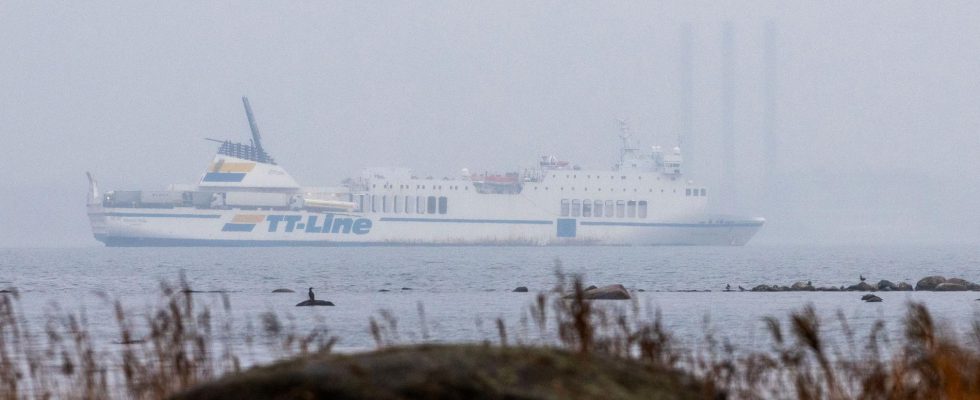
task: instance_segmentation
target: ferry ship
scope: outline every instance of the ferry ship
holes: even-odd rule
[[[645,153],[635,146],[624,131],[619,160],[612,169],[584,169],[550,155],[542,157],[534,168],[502,174],[473,174],[464,169],[457,176],[439,178],[414,176],[407,168],[370,168],[334,187],[303,187],[265,151],[248,99],[242,98],[251,131],[250,144],[210,139],[220,143],[218,151],[196,185],[173,185],[163,191],[100,191],[94,178],[89,174],[88,214],[95,239],[109,246],[255,246],[430,245],[745,245],[764,224],[764,219],[710,215],[706,211],[710,190],[683,177],[681,149],[665,150],[655,146]]]

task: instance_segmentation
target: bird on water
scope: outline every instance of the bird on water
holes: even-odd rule
[[[312,286],[310,287],[308,291],[309,300],[312,301],[316,300],[315,299],[315,297]]]

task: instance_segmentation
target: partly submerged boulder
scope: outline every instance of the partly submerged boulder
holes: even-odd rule
[[[334,306],[333,302],[321,300],[307,300],[296,304],[297,307],[304,306]]]
[[[948,282],[944,282],[936,286],[933,290],[938,291],[967,291],[968,287],[961,284]]]
[[[913,289],[912,285],[906,282],[901,282],[897,284],[896,284],[894,290],[899,291],[912,291]]]
[[[272,293],[295,293],[295,291],[291,289],[284,288],[280,288],[272,291]]]
[[[513,292],[525,293],[529,291],[527,287],[523,286],[519,286],[512,291]]]
[[[938,285],[945,282],[946,278],[942,276],[929,276],[919,280],[915,286],[915,290],[918,291],[923,290],[928,291],[935,290]]]
[[[887,280],[882,280],[878,282],[877,287],[879,290],[886,291],[893,290],[897,290],[897,286],[892,282]]]
[[[881,302],[884,300],[883,299],[875,295],[869,294],[868,295],[862,296],[862,301],[863,300],[867,302]]]
[[[752,288],[751,291],[756,292],[766,292],[771,290],[770,286],[764,284],[760,284]]]
[[[876,290],[876,288],[870,284],[866,282],[861,282],[857,284],[847,287],[847,289],[845,290],[852,291],[872,291]]]
[[[815,290],[811,283],[809,282],[798,281],[798,282],[793,283],[790,288],[791,290],[796,291],[811,291]]]
[[[583,299],[588,300],[627,300],[632,298],[629,292],[622,284],[614,284],[601,287],[597,287],[592,289],[587,289],[582,292]],[[570,294],[563,297],[567,299],[574,298],[576,294]]]

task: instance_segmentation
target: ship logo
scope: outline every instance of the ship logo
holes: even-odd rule
[[[268,232],[284,232],[289,233],[294,232],[348,234],[362,235],[370,232],[373,224],[369,218],[360,218],[344,214],[337,215],[332,213],[318,215],[310,215],[305,218],[301,215],[272,215],[250,214],[235,214],[230,222],[225,223],[222,229],[223,232],[253,232],[258,224],[268,221]]]
[[[256,164],[248,162],[241,163],[231,162],[226,162],[222,159],[212,164],[208,171],[203,178],[203,182],[241,182],[249,171],[250,172],[255,168]]]
[[[257,224],[265,220],[265,216],[260,214],[235,214],[230,222],[223,225],[222,232],[252,232]]]

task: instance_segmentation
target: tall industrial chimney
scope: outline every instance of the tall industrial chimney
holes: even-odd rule
[[[737,196],[736,190],[735,155],[735,132],[734,121],[735,105],[734,66],[735,62],[734,37],[734,28],[732,22],[728,21],[724,25],[722,35],[722,144],[722,164],[723,172],[722,177],[723,181],[721,187],[724,193],[720,195],[724,200],[722,204],[729,213],[735,210]]]
[[[778,144],[775,125],[776,118],[777,52],[777,29],[774,21],[770,20],[765,24],[764,71],[764,160],[764,189],[767,196],[772,195],[777,183],[778,166],[777,153]]]
[[[681,86],[680,90],[681,112],[680,130],[678,140],[678,145],[683,150],[684,158],[685,172],[687,176],[694,176],[694,166],[695,150],[693,134],[693,89],[692,32],[690,24],[686,24],[681,31],[680,67]]]

